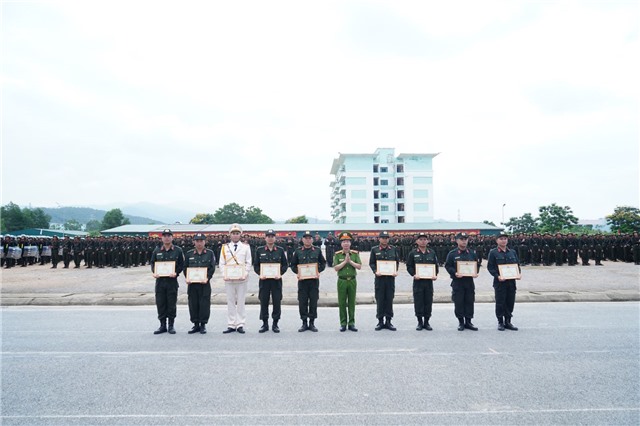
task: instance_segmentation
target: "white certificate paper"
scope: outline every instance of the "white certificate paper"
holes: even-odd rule
[[[502,278],[506,280],[509,279],[516,279],[520,277],[519,269],[517,264],[502,264],[498,265],[499,273]]]
[[[298,264],[298,271],[300,275],[300,280],[309,279],[316,279],[318,274],[318,263],[313,263],[311,264]]]
[[[456,263],[457,267],[457,271],[459,275],[465,276],[472,277],[477,274],[477,261],[457,261]]]
[[[230,280],[242,280],[245,273],[245,269],[244,265],[235,265],[226,264],[224,267],[224,278]]]
[[[377,272],[378,272],[382,275],[392,276],[396,274],[396,261],[390,261],[378,260],[377,263]]]
[[[278,263],[261,263],[260,266],[260,276],[262,276],[269,279],[275,279],[280,273],[280,264]]]
[[[175,261],[159,261],[154,263],[154,273],[162,277],[167,277],[175,273]]]
[[[434,279],[436,276],[436,269],[434,264],[416,264],[416,272],[415,277],[421,279]]]
[[[189,267],[187,270],[187,275],[186,279],[192,283],[207,283],[207,267]]]

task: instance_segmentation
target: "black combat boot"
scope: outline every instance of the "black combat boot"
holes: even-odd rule
[[[417,323],[416,330],[419,331],[423,330],[424,328],[423,320],[422,317],[417,317]]]
[[[155,329],[154,334],[160,334],[165,333],[167,332],[166,321],[167,320],[160,320],[160,326],[156,331]]]
[[[310,319],[308,329],[312,331],[313,332],[318,332],[318,330],[315,326],[314,323],[314,319]]]
[[[278,324],[278,320],[274,320],[273,323],[272,327],[272,331],[275,333],[279,333],[280,331]]]
[[[303,332],[309,329],[309,327],[306,319],[304,320],[302,320],[302,325],[298,330],[298,332]]]
[[[196,322],[192,328],[192,329],[188,331],[188,334],[192,334],[196,333],[200,331],[200,327],[199,323]]]
[[[174,319],[169,319],[168,324],[168,333],[171,334],[176,334],[176,332],[174,328]]]
[[[263,324],[259,330],[259,333],[263,333],[269,330],[268,320],[263,320]]]
[[[383,329],[384,327],[384,323],[382,318],[380,318],[378,323],[375,328],[376,331],[379,331]]]

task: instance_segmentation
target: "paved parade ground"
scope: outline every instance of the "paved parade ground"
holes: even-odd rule
[[[639,307],[637,302],[609,303],[517,303],[514,320],[520,331],[496,331],[492,304],[477,304],[475,323],[481,330],[458,332],[452,304],[434,305],[433,331],[415,331],[412,305],[397,305],[395,321],[398,331],[375,331],[375,306],[359,306],[355,314],[360,332],[339,332],[337,309],[319,308],[318,333],[298,333],[297,308],[284,306],[280,334],[258,334],[254,326],[245,335],[221,333],[226,311],[223,306],[214,306],[208,335],[190,335],[187,308],[179,305],[175,335],[152,335],[157,323],[153,306],[2,307],[2,425],[79,424],[484,424],[640,424]],[[258,306],[249,306],[248,318],[258,317]]]

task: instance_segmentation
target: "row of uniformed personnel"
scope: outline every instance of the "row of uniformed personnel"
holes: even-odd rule
[[[221,256],[218,262],[212,250],[205,248],[205,235],[198,234],[194,237],[195,247],[184,255],[181,248],[173,244],[173,233],[167,228],[162,234],[162,245],[154,250],[151,257],[151,268],[156,279],[156,303],[160,325],[155,334],[168,332],[174,335],[178,286],[177,276],[183,272],[187,278],[190,319],[195,326],[188,332],[205,334],[210,315],[211,279],[217,265],[225,268],[224,279],[227,296],[228,326],[224,333],[236,332],[244,334],[245,319],[244,308],[248,270],[252,268],[259,276],[260,318],[263,322],[260,333],[269,331],[269,304],[273,304],[271,329],[278,334],[282,296],[282,275],[290,268],[297,275],[299,311],[302,322],[299,332],[310,330],[316,332],[317,304],[319,297],[319,277],[327,263],[320,248],[314,245],[311,233],[306,231],[302,238],[302,245],[295,250],[289,263],[283,248],[275,244],[275,233],[272,229],[265,233],[266,245],[258,247],[253,258],[248,247],[240,242],[241,227],[235,223],[230,230],[230,241],[221,248]],[[456,236],[457,248],[448,252],[445,267],[451,278],[452,296],[460,332],[465,329],[478,330],[471,321],[474,315],[475,286],[473,280],[477,275],[480,262],[475,252],[467,247],[468,235],[460,232]],[[372,247],[369,264],[375,275],[376,316],[378,320],[375,330],[396,330],[391,321],[393,317],[393,302],[399,257],[398,249],[389,244],[389,233],[384,231],[379,234],[379,245]],[[517,330],[511,323],[516,287],[515,282],[519,277],[519,262],[516,252],[507,247],[507,234],[501,233],[496,239],[497,247],[489,252],[488,270],[494,277],[494,287],[496,295],[496,314],[500,330],[508,329]],[[439,267],[436,253],[428,247],[428,235],[420,232],[416,239],[417,247],[407,255],[407,270],[414,278],[413,290],[415,314],[418,321],[417,330],[432,330],[429,320],[431,316],[433,297],[433,280],[437,279]],[[353,238],[349,232],[342,232],[339,237],[342,249],[336,252],[332,260],[338,276],[338,296],[340,319],[340,331],[358,331],[355,325],[356,274],[362,265],[358,252],[350,249]],[[518,277],[504,280],[498,267],[502,263],[517,267]],[[433,265],[433,276],[419,276],[417,267],[422,264]],[[206,275],[197,281],[190,272],[189,268],[206,268]],[[461,271],[457,262],[469,262],[477,264],[471,273]],[[157,262],[171,262],[172,268],[168,273],[161,273],[156,267]],[[268,274],[261,268],[268,265],[277,265],[277,269]],[[240,275],[233,275],[229,270],[240,270]]]

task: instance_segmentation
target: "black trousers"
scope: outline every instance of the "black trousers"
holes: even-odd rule
[[[278,321],[281,316],[282,286],[282,279],[278,280],[274,279],[259,280],[259,292],[258,296],[260,301],[260,320],[267,321],[269,317],[269,304],[271,299],[273,305],[272,318],[274,321]]]
[[[456,317],[460,320],[467,318],[469,319],[473,318],[474,314],[475,288],[473,281],[455,281],[451,283],[452,291],[452,299],[454,303],[454,312]]]
[[[304,321],[308,319],[313,319],[317,318],[317,307],[319,296],[319,280],[317,279],[298,280],[298,297],[300,318]]]
[[[385,317],[389,319],[393,318],[393,300],[395,293],[395,277],[385,276],[375,277],[375,295],[377,308],[376,315],[377,320],[381,320]]]
[[[161,278],[156,280],[155,291],[155,296],[158,318],[161,322],[168,318],[168,319],[172,320],[176,317],[177,305],[178,282],[176,278]]]
[[[211,300],[211,286],[209,282],[205,283],[195,283],[189,284],[187,289],[190,320],[193,323],[200,323],[207,324],[210,318]]]
[[[432,313],[433,295],[433,281],[428,279],[413,280],[413,289],[414,309],[416,317],[420,318],[424,317],[424,321],[429,321]]]
[[[515,280],[509,280],[501,282],[494,283],[495,305],[495,310],[496,316],[499,322],[502,322],[503,318],[506,322],[510,322],[513,312],[516,294],[516,284]]]

